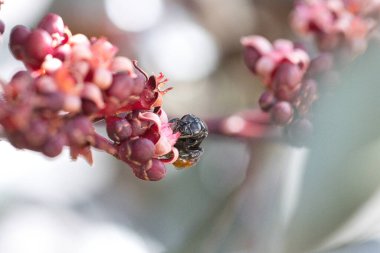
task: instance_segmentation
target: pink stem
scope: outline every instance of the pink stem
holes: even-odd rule
[[[116,147],[113,142],[110,141],[104,137],[96,133],[95,134],[95,140],[93,144],[91,146],[95,148],[99,149],[108,153],[116,157],[117,157],[118,152]]]
[[[214,134],[231,137],[246,138],[272,138],[279,137],[281,133],[281,128],[276,126],[271,123],[270,116],[259,109],[251,109],[235,114],[226,117],[214,118],[210,118],[205,120],[209,130],[209,134]]]

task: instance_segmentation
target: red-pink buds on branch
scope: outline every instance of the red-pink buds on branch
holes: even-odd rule
[[[297,2],[291,17],[291,25],[295,31],[302,35],[313,35],[315,38],[319,47],[322,51],[330,51],[340,49],[344,49],[350,53],[355,54],[361,53],[366,49],[368,40],[376,24],[379,20],[380,8],[379,2],[375,0],[302,0]]]
[[[265,87],[265,91],[261,96],[259,100],[259,105],[263,111],[269,112],[273,123],[291,128],[294,120],[300,118],[307,120],[309,109],[317,97],[317,90],[313,83],[306,78],[310,63],[309,55],[298,45],[288,40],[280,39],[273,42],[273,44],[263,37],[259,36],[244,37],[241,41],[245,50],[244,55],[245,62],[248,68],[261,79]]]
[[[171,89],[163,89],[167,80],[163,74],[148,76],[137,64],[125,57],[116,56],[118,49],[104,38],[88,38],[82,34],[72,34],[59,15],[49,13],[41,20],[36,28],[32,29],[22,26],[15,26],[11,32],[9,46],[14,57],[23,62],[27,70],[16,73],[7,85],[2,85],[3,93],[0,99],[0,124],[3,128],[5,137],[16,147],[41,152],[50,157],[54,157],[60,154],[64,146],[68,146],[74,159],[82,155],[88,162],[92,163],[91,147],[101,149],[130,165],[135,175],[143,180],[159,180],[165,176],[166,171],[164,163],[174,163],[178,157],[178,151],[174,146],[181,133],[174,133],[165,112],[161,108],[164,94]],[[96,133],[93,122],[103,119],[106,121],[106,130],[110,140]]]

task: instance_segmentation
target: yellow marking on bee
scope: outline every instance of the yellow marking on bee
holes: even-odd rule
[[[183,169],[188,168],[196,164],[194,163],[196,162],[189,160],[187,160],[179,158],[179,159],[176,160],[173,164],[173,165],[179,169]]]

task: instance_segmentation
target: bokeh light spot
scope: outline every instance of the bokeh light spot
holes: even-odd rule
[[[137,1],[133,0],[105,0],[105,5],[107,14],[110,20],[118,27],[123,30],[133,32],[139,32],[147,29],[152,26],[158,21],[162,14],[163,10],[163,5],[162,0],[141,0]]]
[[[160,26],[153,32],[147,35],[141,47],[140,53],[140,57],[145,65],[153,65],[151,69],[158,69],[166,74],[171,80],[182,81],[196,81],[206,77],[215,69],[218,62],[219,54],[217,45],[213,37],[205,29],[193,22],[184,20],[175,22],[166,23]]]

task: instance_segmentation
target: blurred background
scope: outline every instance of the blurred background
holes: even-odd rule
[[[345,73],[345,88],[332,98],[323,101],[317,123],[320,128],[310,151],[303,148],[293,148],[279,141],[267,140],[240,140],[211,135],[204,145],[206,151],[198,166],[180,172],[169,166],[167,178],[159,182],[147,182],[136,179],[126,165],[103,153],[96,152],[94,166],[90,167],[82,160],[71,162],[67,151],[53,161],[33,152],[16,150],[6,142],[0,140],[0,253],[7,253],[92,253],[103,252],[164,253],[214,253],[329,252],[333,253],[380,252],[380,195],[377,191],[380,179],[377,133],[380,116],[375,111],[379,107],[376,69],[367,66],[376,66],[380,55],[376,48]],[[241,110],[254,107],[262,89],[259,83],[243,65],[240,36],[259,34],[272,38],[294,38],[286,21],[293,1],[235,0],[65,0],[6,0],[0,12],[0,17],[6,24],[6,32],[2,39],[0,58],[1,78],[7,80],[15,71],[24,68],[10,56],[7,46],[9,31],[16,24],[34,26],[48,11],[60,14],[73,33],[82,33],[88,36],[105,36],[119,48],[119,54],[139,61],[139,65],[150,73],[164,72],[175,89],[165,96],[164,108],[171,115],[196,114],[202,118],[227,116]]]

